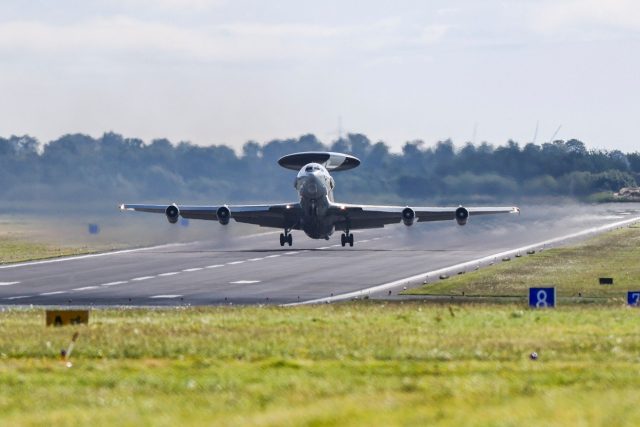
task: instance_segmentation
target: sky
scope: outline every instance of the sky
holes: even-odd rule
[[[239,150],[247,140],[262,142],[312,133],[327,143],[343,132],[363,133],[374,141],[382,140],[398,151],[406,141],[423,140],[429,145],[450,137],[457,145],[469,141],[503,144],[511,138],[522,143],[577,138],[592,148],[638,151],[640,107],[640,2],[629,0],[394,1],[208,0],[3,0],[0,4],[0,136],[29,134],[45,142],[70,132],[99,136],[108,130],[147,141],[161,137],[203,145],[226,144]]]

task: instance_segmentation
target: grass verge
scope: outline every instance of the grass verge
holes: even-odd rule
[[[0,235],[0,264],[4,264],[67,256],[79,255],[96,252],[88,247],[69,247],[33,242],[19,238],[5,235],[5,236]]]
[[[599,301],[617,304],[626,301],[626,290],[640,290],[640,226],[631,226],[600,235],[574,246],[552,249],[497,264],[493,266],[408,290],[402,294],[425,295],[450,295],[470,297],[479,296],[503,297],[507,296],[526,297],[529,287],[543,285],[552,285],[556,287],[558,296],[573,301]],[[614,286],[604,286],[599,284],[599,277],[610,277],[614,279]]]
[[[640,311],[624,307],[567,307],[555,310],[533,311],[510,305],[466,305],[450,307],[423,303],[361,303],[288,308],[270,307],[228,307],[161,310],[109,310],[92,312],[90,326],[46,328],[41,310],[11,310],[0,312],[0,418],[5,425],[264,425],[611,425],[633,425],[640,414],[637,378],[640,373],[640,341],[636,340]],[[81,332],[68,369],[57,357],[75,330]],[[539,353],[538,361],[528,359],[532,350]]]

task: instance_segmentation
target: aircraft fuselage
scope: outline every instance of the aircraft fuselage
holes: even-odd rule
[[[335,182],[325,167],[317,163],[309,163],[300,169],[295,181],[295,187],[299,194],[303,214],[300,220],[299,228],[302,230],[311,238],[317,239],[324,238],[328,239],[334,231],[334,223],[328,214],[328,210],[333,200],[333,190],[335,186]]]

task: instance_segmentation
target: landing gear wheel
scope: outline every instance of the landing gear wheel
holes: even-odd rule
[[[292,234],[288,234],[286,237],[286,240],[289,246],[292,246]]]
[[[284,246],[286,239],[285,235],[281,233],[280,236],[280,246]]]
[[[354,243],[354,236],[353,234],[349,234],[348,238],[348,242],[350,247],[353,247]]]
[[[341,244],[343,248],[346,244],[347,239],[345,234],[343,232],[341,235]]]

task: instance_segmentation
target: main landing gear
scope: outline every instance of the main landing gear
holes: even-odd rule
[[[289,246],[292,246],[292,234],[291,234],[286,230],[285,229],[285,233],[281,233],[280,236],[280,245],[283,246],[284,246],[286,242]]]
[[[348,231],[345,232],[347,233],[342,233],[341,236],[341,245],[344,247],[348,243],[350,247],[353,247],[354,243],[354,235]]]

